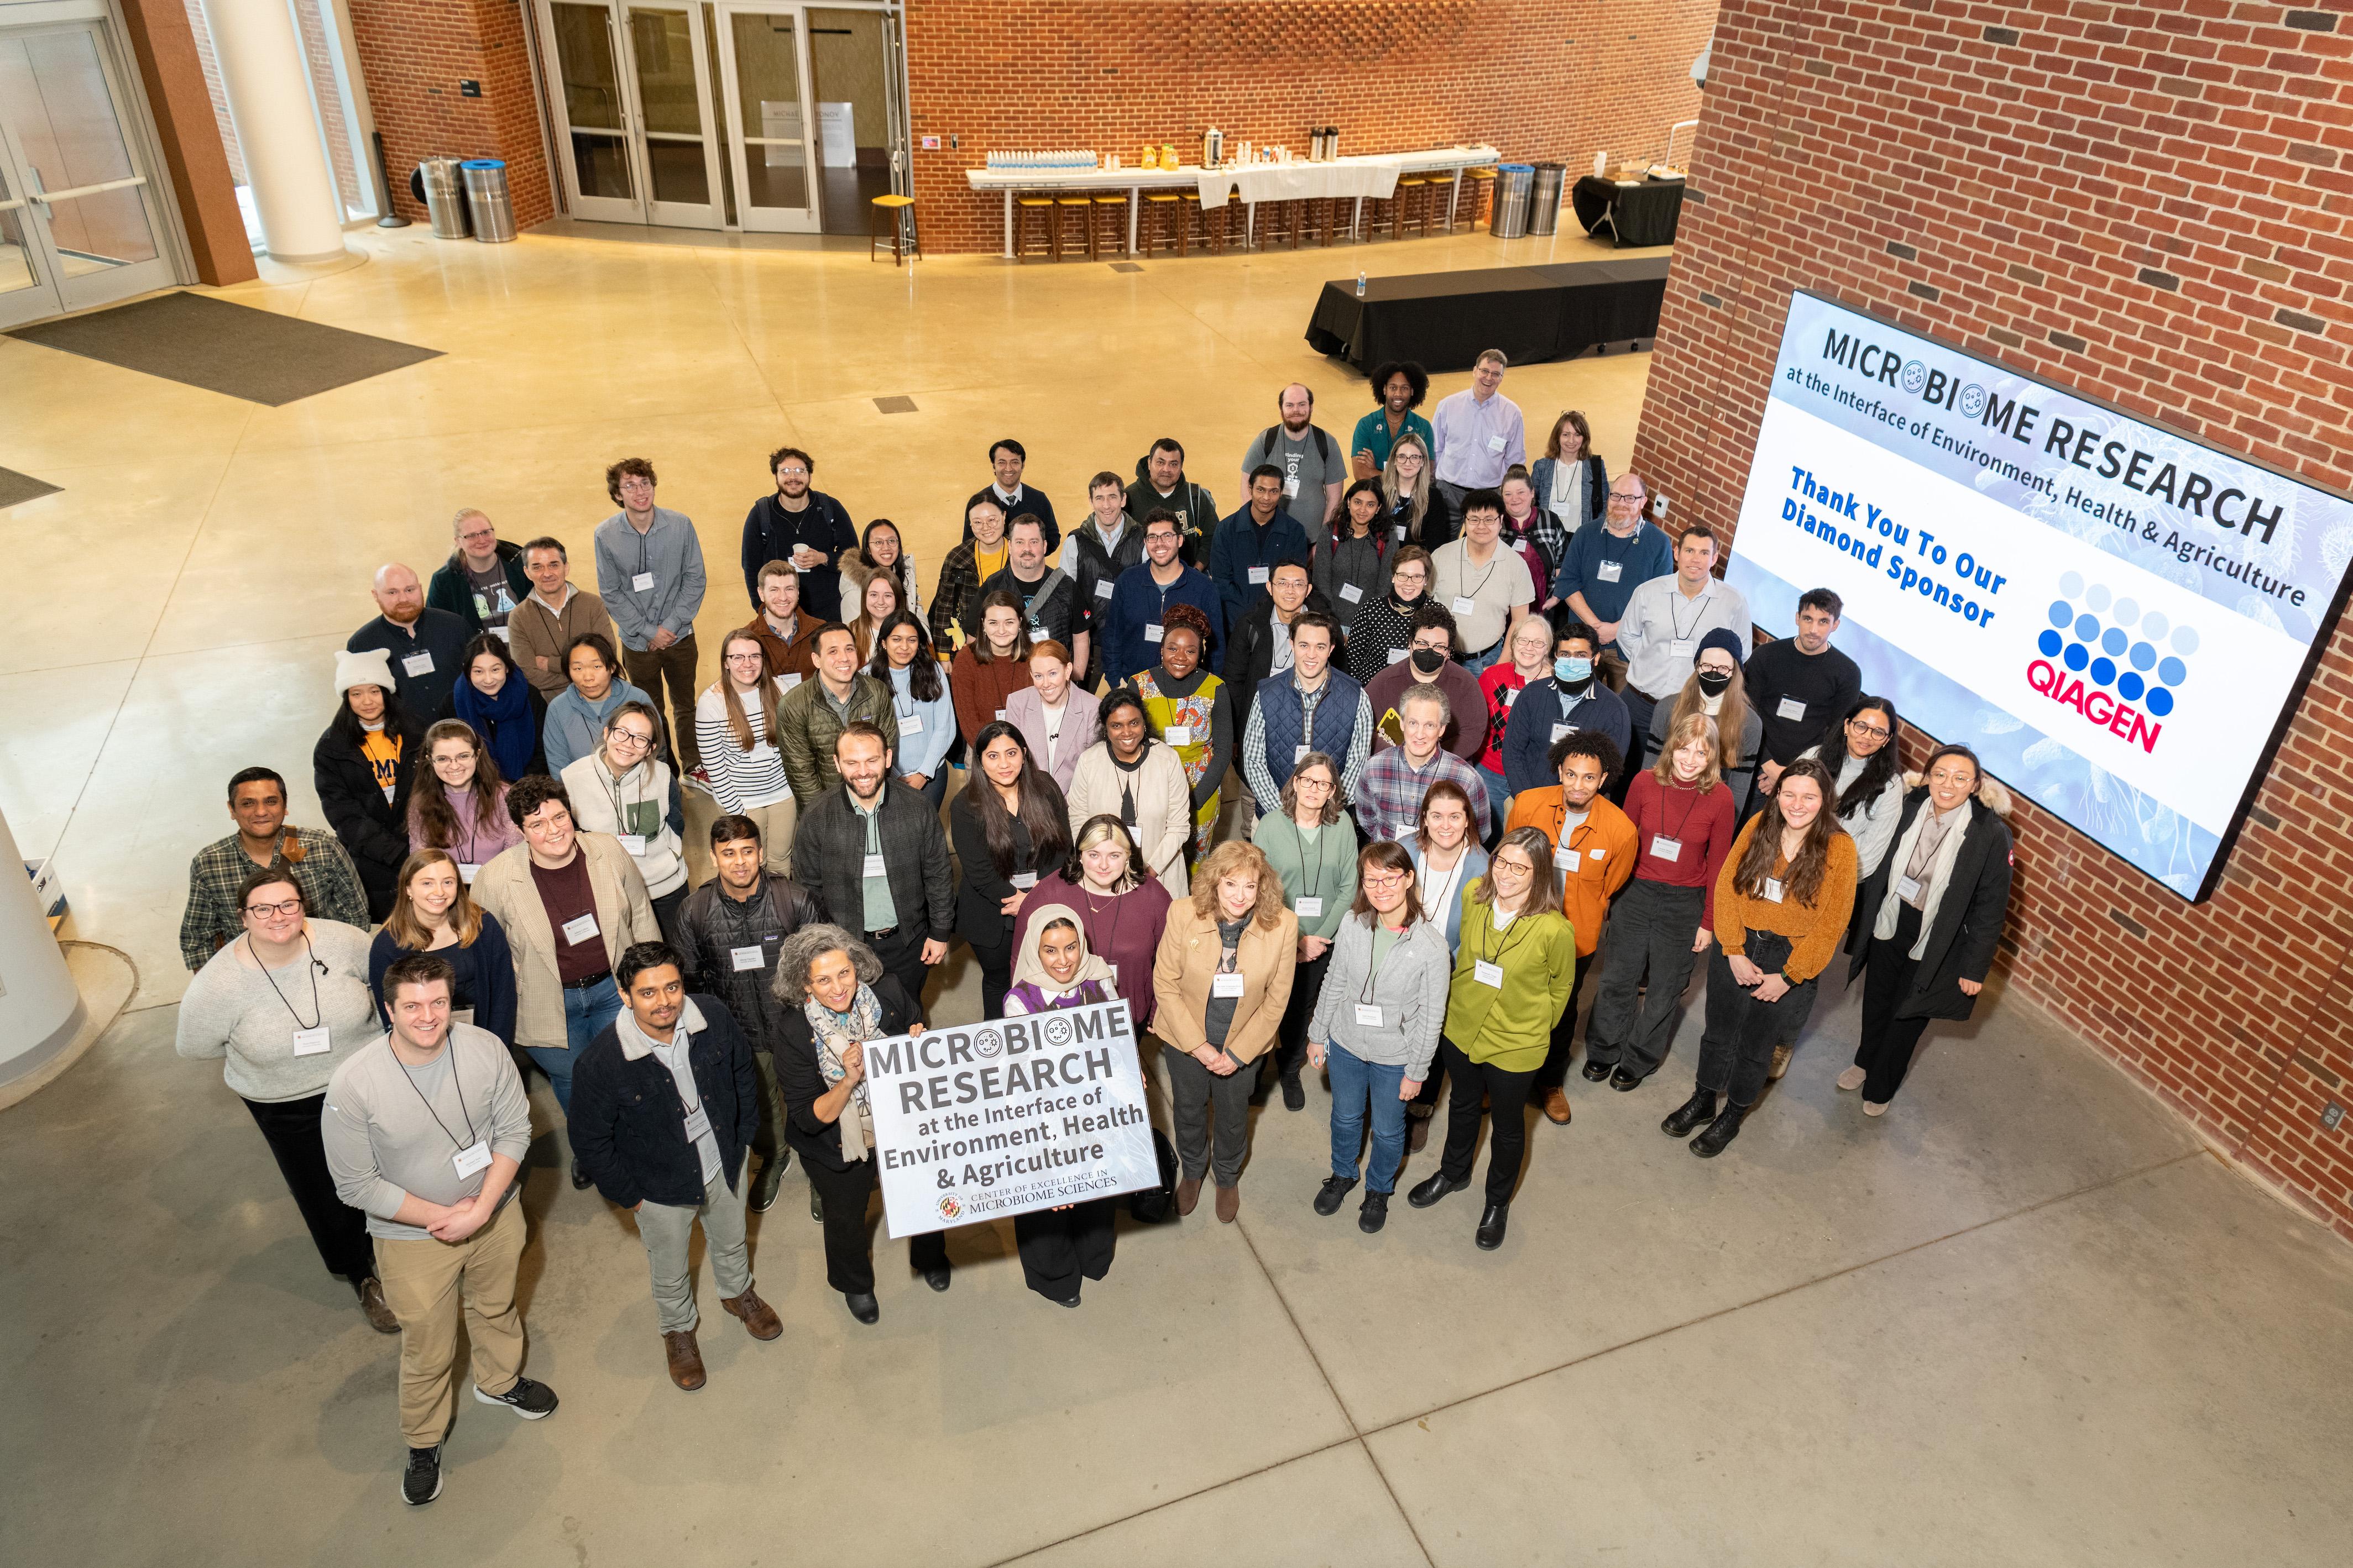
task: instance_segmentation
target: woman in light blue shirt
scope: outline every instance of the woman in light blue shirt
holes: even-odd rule
[[[946,792],[945,756],[957,733],[946,670],[938,663],[921,617],[903,608],[887,616],[877,629],[876,648],[868,673],[891,683],[900,739],[896,765],[903,784],[923,794],[935,809],[943,803]]]

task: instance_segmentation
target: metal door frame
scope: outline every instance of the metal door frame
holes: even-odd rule
[[[816,171],[810,57],[804,0],[715,0],[713,21],[718,35],[721,88],[718,104],[725,127],[735,196],[736,227],[746,232],[812,234],[821,232],[819,181]],[[801,125],[800,145],[807,202],[804,209],[756,208],[750,202],[749,175],[751,147],[766,144],[745,138],[731,20],[739,14],[791,18]]]
[[[541,35],[550,128],[559,159],[558,167],[570,207],[575,216],[598,221],[645,223],[644,184],[635,148],[628,61],[623,51],[617,16],[621,0],[535,0],[533,8],[535,26]],[[632,186],[631,198],[583,195],[574,153],[573,129],[564,89],[562,55],[552,11],[558,2],[604,13],[607,45],[613,63],[624,168]],[[605,132],[606,127],[587,127],[591,132]]]
[[[617,19],[625,76],[624,86],[636,125],[628,139],[644,213],[640,221],[653,226],[720,229],[726,227],[722,171],[716,148],[722,129],[712,122],[715,100],[709,71],[711,49],[704,29],[702,0],[608,0]],[[650,169],[649,144],[658,134],[648,131],[628,17],[632,11],[683,15],[687,20],[694,80],[693,100],[702,129],[701,142],[709,201],[702,204],[657,201]],[[684,139],[678,133],[663,132],[659,139]]]

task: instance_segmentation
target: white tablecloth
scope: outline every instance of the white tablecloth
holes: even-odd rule
[[[1257,164],[1198,173],[1198,187],[1203,205],[1213,207],[1223,204],[1236,191],[1246,203],[1324,198],[1391,197],[1398,179],[1408,171],[1405,162],[1398,157],[1363,156],[1322,163]]]

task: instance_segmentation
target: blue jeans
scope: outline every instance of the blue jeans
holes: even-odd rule
[[[526,1047],[527,1055],[547,1074],[560,1107],[568,1113],[573,1068],[584,1050],[621,1009],[622,1002],[616,984],[609,982],[589,989],[566,989],[564,993],[567,1042],[566,1048]]]
[[[1482,673],[1504,657],[1509,639],[1507,636],[1484,652],[1467,654],[1462,662],[1463,667],[1475,676]]]
[[[947,776],[948,765],[944,760],[928,777],[925,784],[920,792],[935,810],[944,802],[949,781]],[[901,782],[905,782],[902,774]]]
[[[1406,1152],[1405,1102],[1398,1096],[1405,1068],[1365,1062],[1335,1042],[1327,1042],[1327,1069],[1333,1093],[1332,1131],[1332,1162],[1334,1173],[1344,1180],[1356,1180],[1358,1150],[1362,1142],[1366,1104],[1369,1095],[1372,1127],[1371,1148],[1365,1175],[1371,1192],[1390,1194]]]
[[[1482,766],[1477,769],[1485,784],[1490,808],[1492,826],[1487,841],[1490,847],[1501,837],[1514,794],[1504,775]]]

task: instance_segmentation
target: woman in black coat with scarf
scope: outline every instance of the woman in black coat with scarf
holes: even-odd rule
[[[2007,912],[2013,875],[2013,838],[2005,819],[2011,801],[2004,786],[1985,776],[1973,751],[1947,744],[1932,752],[1920,784],[1906,794],[1894,845],[1857,896],[1868,933],[1852,959],[1849,975],[1866,973],[1860,1038],[1853,1064],[1837,1080],[1840,1089],[1862,1089],[1866,1115],[1883,1115],[1904,1079],[1921,1036],[1932,1019],[1967,1020],[1992,964]]]
[[[390,915],[398,888],[399,873],[410,852],[406,828],[411,786],[423,747],[422,730],[396,696],[387,652],[378,650],[336,654],[337,712],[313,749],[314,786],[330,826],[352,858],[366,893],[371,919],[380,922]]]

